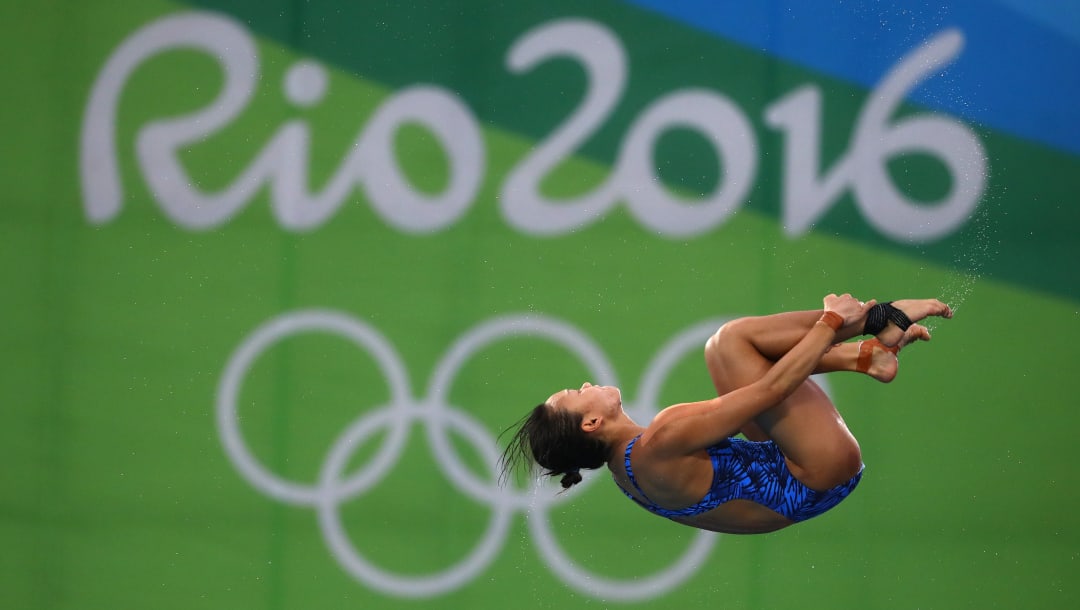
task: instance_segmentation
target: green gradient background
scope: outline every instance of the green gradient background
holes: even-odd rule
[[[0,223],[4,299],[0,497],[0,585],[4,608],[458,608],[618,606],[575,592],[544,565],[520,514],[495,563],[460,590],[428,600],[396,600],[352,579],[325,548],[314,511],[273,501],[247,484],[225,455],[215,427],[213,399],[228,355],[259,325],[287,311],[313,307],[339,309],[373,325],[397,348],[417,397],[446,349],[471,327],[498,314],[533,312],[561,318],[586,331],[611,359],[629,401],[650,359],[671,336],[703,319],[815,306],[828,291],[849,291],[862,297],[941,296],[958,306],[955,320],[935,325],[935,342],[906,351],[900,377],[887,387],[854,375],[830,379],[833,396],[863,448],[868,473],[856,494],[826,516],[769,536],[720,538],[704,566],[674,591],[639,607],[1060,608],[1080,606],[1077,476],[1068,455],[1078,418],[1070,386],[1079,331],[1075,194],[1080,186],[1080,160],[1003,134],[979,129],[992,175],[979,217],[959,233],[929,246],[899,246],[872,232],[847,196],[808,235],[789,240],[778,224],[781,140],[761,123],[762,108],[800,84],[816,83],[825,90],[825,161],[840,155],[867,92],[672,24],[621,4],[526,3],[513,7],[472,4],[441,11],[321,2],[299,16],[287,4],[205,3],[234,12],[258,37],[264,75],[255,98],[240,119],[183,158],[206,190],[227,185],[285,120],[299,116],[312,125],[312,184],[327,179],[373,110],[399,87],[438,83],[460,95],[481,121],[488,162],[480,194],[460,221],[428,236],[403,235],[376,216],[359,188],[329,221],[308,233],[288,233],[272,219],[265,191],[220,229],[194,233],[171,224],[152,200],[134,159],[133,137],[146,122],[205,106],[221,82],[210,60],[180,51],[146,62],[123,90],[117,139],[126,202],[117,219],[96,227],[85,220],[78,180],[78,137],[89,88],[114,48],[140,26],[185,4],[102,2],[80,7],[61,2],[0,7],[8,91],[1,106],[3,206]],[[508,227],[497,210],[496,196],[506,174],[577,105],[584,85],[579,67],[564,61],[518,77],[501,68],[507,47],[529,27],[568,13],[599,19],[619,34],[631,60],[629,88],[602,131],[544,184],[553,197],[583,193],[607,176],[621,137],[645,104],[678,87],[708,85],[731,97],[754,125],[760,150],[758,176],[748,202],[727,223],[700,237],[672,241],[652,235],[618,206],[599,224],[556,238],[531,238]],[[255,455],[285,478],[312,482],[331,443],[358,414],[381,405],[388,394],[370,357],[329,336],[307,336],[283,342],[259,360],[244,386],[242,427]],[[386,570],[422,575],[451,566],[480,538],[490,511],[457,491],[435,466],[420,428],[414,428],[407,455],[376,488],[347,504],[343,513],[356,548]],[[552,513],[561,544],[575,560],[597,574],[622,578],[646,575],[673,562],[694,533],[633,508],[612,485],[600,482]],[[551,390],[582,381],[583,366],[539,341],[510,341],[480,352],[454,381],[451,398],[495,435]],[[686,193],[707,192],[716,181],[715,158],[697,137],[676,131],[662,139],[655,157],[668,186]],[[314,57],[333,69],[328,98],[303,113],[284,103],[279,89],[284,71],[294,60]],[[418,185],[437,191],[446,179],[446,160],[423,130],[399,133],[397,157]],[[707,396],[712,389],[696,354],[688,354],[663,386],[666,403]],[[933,200],[948,186],[936,164],[913,158],[891,168],[908,190]],[[461,450],[482,475],[476,456],[460,441]]]

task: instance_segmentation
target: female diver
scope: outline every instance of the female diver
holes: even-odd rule
[[[614,387],[584,385],[555,393],[526,416],[501,457],[504,477],[521,463],[536,462],[567,488],[581,481],[580,468],[595,469],[606,464],[623,494],[653,513],[696,528],[742,534],[771,532],[824,513],[845,498],[858,485],[863,467],[859,446],[830,400],[808,375],[840,371],[860,372],[887,383],[898,373],[897,351],[913,341],[931,339],[926,327],[913,323],[930,316],[952,317],[950,307],[935,299],[863,303],[847,294],[824,297],[824,310],[792,312],[736,319],[723,325],[705,344],[705,360],[718,396],[709,400],[673,405],[661,411],[647,427],[636,424],[623,410],[620,391]],[[870,340],[842,343],[860,334],[877,335]]]

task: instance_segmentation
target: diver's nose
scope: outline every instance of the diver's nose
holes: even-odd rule
[[[592,387],[592,384],[588,382],[584,382],[581,387],[581,390],[583,390],[587,388]]]

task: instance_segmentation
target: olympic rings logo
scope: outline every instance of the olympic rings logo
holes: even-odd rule
[[[314,508],[325,543],[337,561],[353,578],[382,593],[403,597],[432,597],[456,590],[476,578],[492,563],[505,543],[514,512],[525,512],[529,530],[547,567],[567,585],[581,593],[610,600],[642,600],[662,595],[689,579],[703,563],[716,541],[715,533],[699,532],[676,563],[650,575],[621,580],[590,573],[568,556],[555,539],[548,514],[549,508],[573,496],[538,493],[539,480],[527,490],[516,490],[479,479],[461,460],[447,436],[450,429],[469,441],[495,476],[499,454],[495,437],[465,411],[449,403],[447,395],[453,379],[472,355],[493,342],[518,337],[539,337],[560,345],[582,359],[593,382],[618,386],[615,372],[604,353],[584,332],[563,321],[538,315],[510,315],[489,319],[466,332],[451,347],[436,366],[424,398],[413,398],[404,365],[392,345],[373,327],[345,313],[312,309],[286,313],[260,326],[237,347],[226,364],[216,397],[217,427],[226,453],[243,478],[263,494],[287,504]],[[280,340],[306,333],[327,333],[343,337],[372,355],[390,389],[389,403],[358,416],[329,448],[315,484],[304,484],[284,479],[271,471],[252,454],[240,431],[237,402],[243,381],[257,359]],[[363,556],[344,529],[339,506],[373,488],[397,462],[404,450],[409,430],[413,424],[420,425],[444,475],[465,495],[492,508],[492,517],[481,539],[458,564],[439,572],[423,575],[400,575],[381,568]],[[672,338],[658,351],[646,370],[634,402],[625,405],[636,421],[647,422],[655,415],[662,382],[676,363],[691,349],[700,349],[706,340],[726,319],[711,319],[689,327]],[[345,472],[351,454],[381,429],[387,432],[381,448],[369,463],[350,475]],[[585,486],[602,477],[592,476],[581,482]]]

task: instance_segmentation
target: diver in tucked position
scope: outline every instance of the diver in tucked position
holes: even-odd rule
[[[728,533],[765,533],[823,514],[852,492],[861,478],[863,467],[859,446],[827,395],[809,378],[810,374],[843,371],[860,372],[887,383],[897,375],[899,350],[913,341],[931,339],[926,327],[915,323],[929,316],[952,317],[952,310],[938,299],[904,300],[889,303],[861,302],[847,294],[824,297],[824,310],[792,312],[736,319],[723,325],[705,344],[705,361],[719,396],[708,400],[673,405],[661,411],[647,427],[635,423],[623,410],[619,388],[587,384],[555,393],[523,419],[502,457],[503,477],[521,463],[537,463],[567,488],[581,481],[580,468],[596,469],[606,464],[619,488],[630,498],[653,513],[693,527]],[[842,343],[863,333],[877,336],[864,341]],[[733,437],[741,432],[746,440]]]

